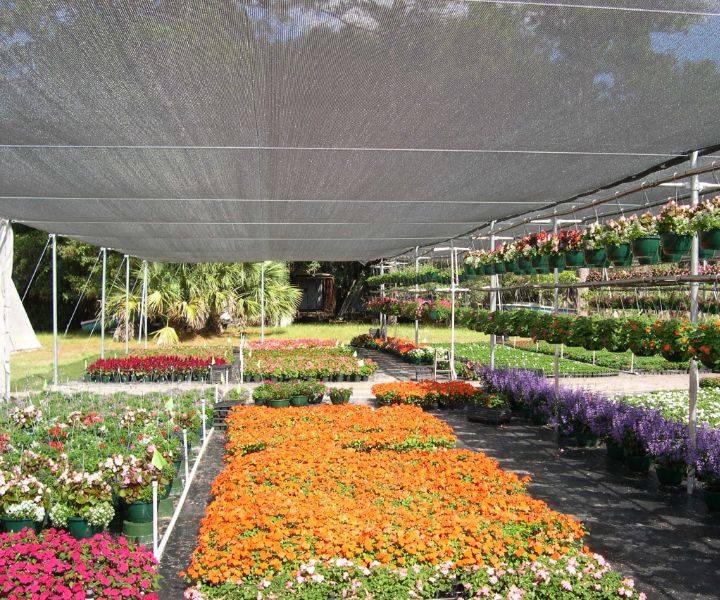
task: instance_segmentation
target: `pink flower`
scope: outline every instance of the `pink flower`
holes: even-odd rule
[[[566,590],[569,591],[573,590],[572,589],[572,586],[570,582],[566,580],[562,580],[561,583],[561,587]]]

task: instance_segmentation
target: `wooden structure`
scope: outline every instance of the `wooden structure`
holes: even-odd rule
[[[335,285],[335,277],[329,274],[319,273],[312,275],[305,275],[294,277],[292,283],[302,290],[302,295],[301,302],[298,309],[298,320],[306,319],[319,320],[328,319],[334,317],[336,308]]]

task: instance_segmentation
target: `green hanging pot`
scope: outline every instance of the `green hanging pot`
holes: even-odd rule
[[[659,256],[660,240],[660,236],[646,236],[634,239],[632,243],[632,254],[639,259],[642,258],[650,258]],[[655,264],[653,263],[640,263],[643,264]]]
[[[637,257],[639,265],[652,265],[660,263],[660,255],[659,250],[656,255],[652,256],[647,256]]]
[[[699,232],[699,236],[700,248],[703,250],[720,250],[720,229],[711,229],[713,230]]]
[[[549,257],[546,255],[538,255],[532,258],[532,265],[535,270],[539,273],[549,273],[550,269],[549,262]]]
[[[465,273],[468,278],[472,278],[476,276],[476,271],[474,267],[468,264],[465,264],[464,267]]]
[[[136,523],[152,522],[153,514],[153,509],[152,502],[134,502],[129,504],[125,503],[123,505],[125,520]]]
[[[565,262],[567,268],[580,268],[585,267],[586,263],[585,262],[584,252],[581,250],[575,250],[573,251],[567,251],[565,254]]]
[[[520,274],[521,272],[520,268],[516,259],[511,261],[507,261],[505,262],[505,266],[506,272],[517,274]]]
[[[564,253],[559,255],[550,255],[548,260],[550,269],[558,269],[559,272],[566,270],[566,259]]]
[[[585,263],[586,262],[588,266],[599,267],[604,267],[606,264],[606,252],[605,248],[598,248],[596,249],[586,249],[584,252]]]
[[[607,259],[615,266],[630,266],[632,259],[632,254],[630,244],[631,243],[625,242],[615,245],[609,245],[605,247],[606,255]]]
[[[690,249],[692,242],[692,236],[688,235],[679,235],[672,233],[665,233],[661,235],[661,244],[664,252],[668,254],[679,255],[687,253]]]
[[[517,259],[517,263],[520,269],[524,272],[528,269],[532,269],[532,262],[528,259],[524,257],[520,257]]]
[[[490,264],[485,264],[487,265],[483,265],[483,271],[484,275],[489,276],[495,275],[494,274],[494,266]]]
[[[663,247],[660,254],[660,259],[662,263],[678,263],[683,259],[683,254],[675,254],[667,253]]]
[[[715,254],[715,250],[709,249],[701,249],[703,248],[699,249],[699,259],[702,260],[711,260],[713,259]]]
[[[506,269],[504,263],[500,262],[502,263],[495,263],[494,266],[494,270],[495,274],[502,274],[506,273]]]

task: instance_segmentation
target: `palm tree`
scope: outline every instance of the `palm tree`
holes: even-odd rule
[[[159,345],[170,345],[177,342],[180,335],[201,332],[216,333],[220,331],[220,315],[226,311],[243,325],[259,323],[261,310],[260,293],[261,263],[148,263],[147,311],[149,319],[163,321],[165,325],[154,334]],[[294,315],[300,300],[301,291],[290,284],[287,264],[279,262],[265,262],[265,320],[271,322]],[[125,322],[125,286],[115,286],[108,295],[107,312],[121,323]],[[133,322],[139,315],[141,299],[141,285],[136,285],[129,295],[129,318]],[[142,264],[138,264],[133,271],[138,282],[142,279]],[[116,334],[124,335],[124,325],[120,325]]]

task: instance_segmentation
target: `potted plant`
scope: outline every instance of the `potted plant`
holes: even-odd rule
[[[532,233],[527,236],[528,240],[528,245],[535,249],[531,256],[531,260],[532,266],[537,273],[548,273],[550,269],[549,264],[549,259],[548,254],[544,253],[544,250],[547,238],[547,233],[544,231],[540,231],[536,233]]]
[[[570,346],[581,346],[585,349],[591,351],[601,350],[603,346],[600,339],[599,324],[601,320],[597,317],[589,316],[579,316],[574,319],[565,343]]]
[[[10,471],[0,471],[0,513],[5,531],[10,532],[18,532],[25,528],[38,530],[45,516],[45,508],[48,492],[47,487],[36,477],[23,471],[19,465],[15,465]]]
[[[518,266],[524,274],[532,275],[536,273],[535,269],[533,266],[532,261],[537,252],[537,247],[532,244],[530,236],[525,236],[516,242],[516,249],[518,253]]]
[[[52,505],[49,513],[50,519],[54,526],[67,529],[72,536],[77,539],[84,539],[89,538],[108,526],[114,517],[115,511],[112,505],[112,491],[110,485],[105,481],[103,472],[98,471],[91,473],[74,471],[66,469],[60,475],[57,480],[57,486],[54,487]]]
[[[627,335],[628,342],[628,346],[633,353],[638,356],[652,356],[658,354],[660,350],[660,345],[653,328],[654,322],[642,317],[626,319],[623,326]]]
[[[711,370],[716,370],[720,369],[720,320],[716,320],[698,324],[695,329],[691,332],[688,351],[693,356]]]
[[[590,224],[584,231],[582,237],[582,242],[584,250],[584,258],[585,262],[588,266],[601,267],[607,266],[605,244],[603,235],[604,231],[603,226],[598,222]]]
[[[657,230],[661,237],[662,256],[662,262],[679,262],[682,257],[691,247],[693,228],[691,223],[692,211],[690,206],[680,205],[674,200],[665,205],[657,217]]]
[[[653,333],[658,339],[660,346],[660,353],[665,359],[671,362],[684,362],[690,359],[690,342],[689,338],[693,328],[686,319],[668,319],[670,320],[656,321],[653,325]]]
[[[713,251],[720,250],[720,195],[712,199],[706,200],[696,206],[693,210],[693,215],[691,219],[692,228],[698,233],[699,237],[700,248],[703,250]]]
[[[600,319],[597,325],[597,329],[599,340],[603,348],[611,352],[625,352],[629,349],[628,334],[624,326],[624,322],[621,319],[615,318]]]
[[[643,265],[658,264],[660,257],[660,237],[657,233],[657,223],[655,217],[650,213],[645,213],[639,216],[634,215],[629,218],[626,233],[627,239],[631,242],[633,255],[638,258],[638,262]]]
[[[687,426],[664,418],[659,412],[649,412],[639,423],[637,427],[640,434],[655,466],[656,474],[661,485],[675,487],[681,485],[691,455]]]
[[[490,392],[483,390],[478,390],[472,397],[467,400],[467,420],[471,422],[476,422],[494,424],[500,424],[509,422],[511,418],[511,411],[507,399],[505,395],[497,392]]]
[[[710,428],[706,423],[698,427],[696,453],[694,457],[697,474],[703,485],[703,494],[708,509],[712,511],[720,511],[720,463],[718,459],[720,452],[720,430]]]
[[[569,230],[561,229],[558,234],[559,250],[564,253],[564,256],[566,268],[579,268],[585,266],[584,253],[582,247],[582,236],[580,232],[575,230]]]
[[[339,404],[348,404],[352,395],[352,388],[331,388],[329,391],[329,396],[332,404],[336,405]]]
[[[644,409],[625,406],[614,415],[612,426],[612,438],[622,445],[627,466],[633,471],[644,472],[648,471],[651,459],[643,440],[639,432],[639,425],[646,416]]]
[[[619,219],[606,222],[602,229],[602,241],[604,242],[607,259],[615,266],[630,266],[632,259],[632,255],[631,246],[627,234],[628,222],[623,215]]]
[[[539,253],[547,256],[549,269],[557,269],[561,271],[565,270],[566,265],[565,258],[565,253],[561,250],[560,239],[559,235],[553,234],[548,234],[544,239],[539,241],[538,246]]]
[[[105,471],[114,478],[117,487],[116,494],[122,503],[125,520],[137,523],[152,522],[152,480],[157,480],[159,489],[164,489],[171,481],[162,466],[153,461],[155,451],[148,446],[142,457],[131,455],[116,455],[107,459],[103,465]]]

